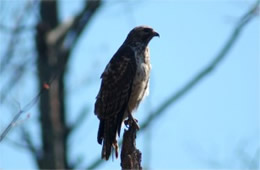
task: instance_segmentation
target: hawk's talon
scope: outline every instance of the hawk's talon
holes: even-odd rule
[[[135,127],[138,131],[140,128],[138,124],[137,125],[138,120],[137,119],[133,119],[132,121],[132,125],[135,126]]]
[[[125,124],[128,129],[130,126],[134,126],[138,131],[140,128],[138,124],[138,120],[134,118],[130,112],[128,110],[128,119],[124,121]]]
[[[134,126],[138,131],[140,128],[138,124],[137,125],[138,120],[136,119],[129,119],[128,117],[128,119],[124,121],[125,126],[128,128],[130,128],[130,126]]]
[[[128,119],[124,121],[125,126],[128,128],[129,128],[129,123],[130,125],[129,119]]]

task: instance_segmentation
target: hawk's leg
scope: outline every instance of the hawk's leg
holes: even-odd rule
[[[140,128],[138,124],[137,125],[138,121],[138,120],[134,118],[130,112],[129,111],[128,109],[127,111],[128,115],[128,119],[124,121],[124,125],[125,123],[126,127],[130,127],[128,126],[133,125],[138,131]]]

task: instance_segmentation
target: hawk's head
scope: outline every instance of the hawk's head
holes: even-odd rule
[[[146,45],[147,45],[152,38],[156,36],[160,37],[158,36],[160,35],[151,28],[152,27],[144,26],[138,26],[131,30],[127,37],[126,42],[132,44],[141,44],[139,43]]]

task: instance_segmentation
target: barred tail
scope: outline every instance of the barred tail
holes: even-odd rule
[[[102,144],[103,142],[102,152],[102,156],[101,154],[102,159],[108,160],[110,156],[112,148],[114,148],[116,153],[116,159],[118,156],[118,147],[116,137],[118,124],[117,123],[117,119],[112,117],[113,118],[111,118],[104,120],[105,119],[100,120],[99,128],[98,133],[98,137],[97,139],[99,144]],[[121,128],[121,123],[120,126]]]

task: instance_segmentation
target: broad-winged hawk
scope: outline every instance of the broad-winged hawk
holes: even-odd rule
[[[114,55],[106,67],[101,77],[102,81],[100,90],[96,98],[95,109],[95,113],[100,121],[98,132],[97,140],[99,144],[103,143],[102,154],[102,158],[108,160],[113,147],[116,151],[116,157],[117,155],[117,133],[119,137],[122,123],[127,117],[132,118],[132,113],[138,106],[144,96],[148,94],[150,69],[151,69],[149,50],[148,45],[149,41],[155,36],[159,36],[160,35],[151,28],[147,26],[138,26],[131,30],[123,44]]]

